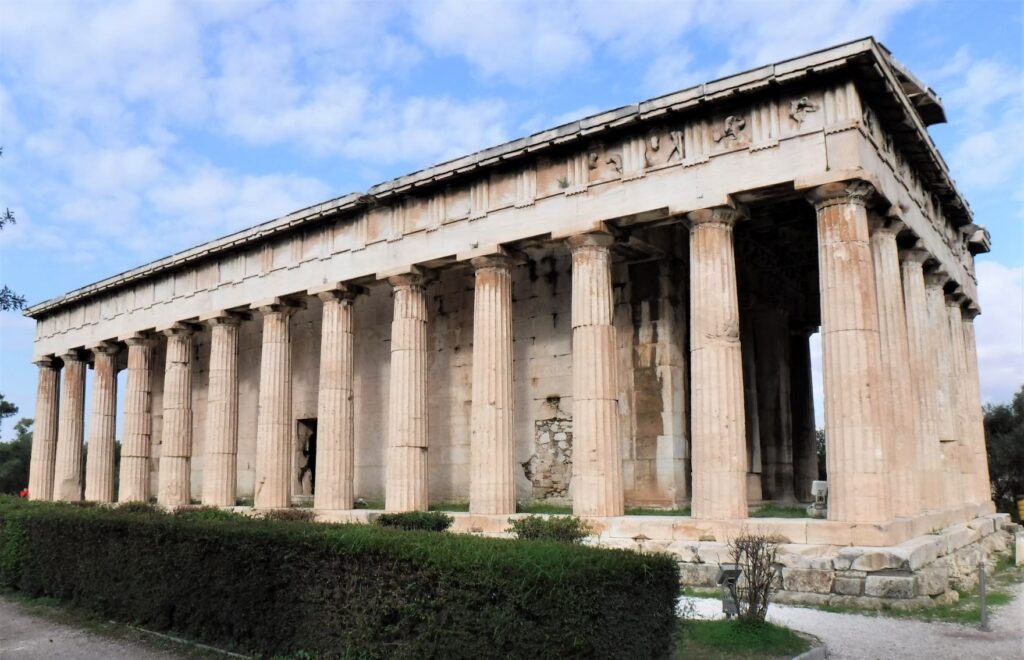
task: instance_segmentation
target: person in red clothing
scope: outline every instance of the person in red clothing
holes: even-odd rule
[[[19,497],[26,498],[27,498],[29,492],[27,488],[23,489],[19,492]]]

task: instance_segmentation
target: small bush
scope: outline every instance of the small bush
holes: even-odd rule
[[[117,511],[125,513],[140,514],[164,514],[163,510],[152,504],[147,502],[133,501],[120,504],[116,507]]]
[[[454,518],[442,512],[436,511],[422,512],[415,511],[411,512],[391,513],[382,514],[376,518],[375,523],[380,526],[402,529],[407,531],[418,530],[438,532],[445,532],[454,522]]]
[[[546,517],[532,515],[519,519],[509,519],[510,526],[506,531],[519,539],[553,541],[564,543],[579,544],[592,533],[591,527],[584,521],[574,516]]]
[[[764,623],[770,601],[780,587],[781,579],[778,568],[777,554],[779,544],[787,542],[783,537],[762,532],[751,532],[745,529],[727,545],[732,561],[740,566],[743,572],[736,590],[736,597],[738,608],[738,619],[745,622]]]
[[[225,510],[210,506],[203,506],[199,507],[180,507],[174,510],[173,514],[176,518],[180,518],[194,520],[210,520],[214,521],[237,520],[243,517],[230,511]]]
[[[314,522],[316,513],[312,509],[306,508],[301,509],[297,508],[289,508],[285,509],[273,509],[261,512],[259,518],[264,520],[286,522]]]

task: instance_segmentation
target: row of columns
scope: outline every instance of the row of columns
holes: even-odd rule
[[[818,187],[809,195],[817,210],[830,519],[849,521],[878,521],[927,509],[985,500],[984,445],[971,314],[961,318],[959,299],[943,297],[944,274],[921,269],[927,254],[897,251],[897,219],[869,220],[868,204],[874,192],[864,181]],[[731,519],[747,517],[747,462],[743,372],[733,228],[745,215],[741,208],[718,207],[687,213],[690,236],[692,515],[700,518]],[[573,512],[593,516],[622,515],[624,505],[618,421],[618,387],[610,233],[594,232],[572,237],[572,352],[574,412]],[[515,511],[512,369],[511,271],[515,261],[504,253],[476,258],[472,381],[470,509],[477,514],[507,514]],[[385,505],[388,510],[427,509],[427,307],[424,272],[412,271],[390,277],[393,299]],[[339,282],[306,292],[323,300],[315,508],[351,509],[354,495],[354,350],[353,305],[361,287]],[[264,317],[257,434],[255,507],[289,507],[292,433],[290,319],[298,304],[284,298],[252,304]],[[30,495],[38,499],[80,499],[85,363],[81,353],[65,355],[63,389],[53,360],[41,360]],[[238,313],[222,312],[200,319],[212,327],[203,504],[233,506],[236,496],[238,393]],[[157,501],[172,506],[190,503],[192,324],[180,323],[167,330],[162,453]],[[148,499],[153,338],[128,337],[128,372],[119,501]],[[113,435],[116,395],[115,348],[94,348],[96,370],[85,497],[99,501],[113,501]],[[812,473],[803,437],[799,473]],[[969,382],[967,396],[953,397],[952,382]],[[791,367],[810,372],[809,358]]]

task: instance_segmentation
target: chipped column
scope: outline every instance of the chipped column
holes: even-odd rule
[[[61,356],[64,363],[64,381],[60,393],[59,414],[53,490],[53,499],[59,501],[82,501],[82,450],[84,435],[84,398],[86,362],[80,352],[73,351]]]
[[[975,500],[973,495],[976,491],[975,480],[977,472],[974,465],[975,456],[973,450],[969,445],[968,438],[971,428],[971,423],[965,402],[971,388],[967,382],[968,378],[961,306],[965,297],[957,290],[945,298],[950,340],[950,372],[952,379],[950,388],[956,432],[956,453],[960,474],[961,489],[958,495],[958,506]]]
[[[944,288],[950,278],[946,272],[939,268],[925,274],[926,295],[933,352],[931,359],[936,362],[936,386],[935,390],[938,433],[942,473],[940,487],[943,494],[943,507],[959,507],[962,501],[962,481],[956,448],[957,432],[952,392],[953,380],[951,352],[952,352],[948,315],[946,308]]]
[[[29,499],[46,501],[53,499],[55,463],[57,443],[60,383],[60,369],[53,356],[47,356],[34,361],[39,369],[29,480]]]
[[[829,486],[828,519],[834,521],[857,522],[876,522],[888,520],[893,514],[888,482],[889,454],[886,447],[883,416],[884,379],[880,355],[879,319],[866,206],[875,193],[873,186],[865,181],[855,180],[828,184],[815,188],[809,195],[817,210],[822,345],[827,471]]]
[[[118,502],[140,501],[147,502],[149,498],[150,484],[149,468],[152,430],[152,388],[154,339],[147,335],[138,334],[123,339],[128,347],[126,390],[124,400],[124,424],[118,490]]]
[[[290,319],[298,307],[297,303],[281,298],[274,298],[270,300],[252,304],[252,308],[263,314],[263,330],[260,367],[256,448],[256,476],[254,506],[260,509],[286,508],[290,506],[292,439],[292,401]]]
[[[162,432],[157,501],[161,505],[171,507],[190,505],[191,501],[192,404],[192,366],[193,348],[192,339],[195,329],[190,324],[178,323],[162,331],[167,338],[166,362],[164,378]]]
[[[202,500],[204,505],[222,507],[234,506],[236,502],[237,479],[238,413],[238,344],[239,326],[243,317],[237,313],[219,312],[200,319],[211,328],[211,343],[206,417],[205,462],[203,471]]]
[[[938,417],[938,375],[936,366],[934,341],[928,307],[923,265],[930,257],[928,251],[920,248],[900,251],[902,283],[908,339],[908,362],[912,391],[912,415],[917,446],[916,451],[916,461],[918,466],[920,507],[923,511],[941,509],[945,503],[943,488],[941,456],[937,421]]]
[[[574,427],[572,492],[574,514],[590,516],[618,516],[624,513],[623,477],[619,444],[618,389],[616,354],[616,330],[613,324],[613,300],[610,247],[615,240],[609,233],[595,232],[570,237],[567,241],[572,251],[572,284],[571,307],[572,333],[573,423]]]
[[[905,226],[895,217],[882,217],[871,214],[871,247],[878,311],[882,372],[886,393],[882,398],[883,411],[888,422],[885,426],[891,462],[889,482],[894,514],[898,516],[912,516],[921,511],[917,467],[917,439],[914,429],[911,375],[907,367],[909,360],[906,311],[901,280],[899,256],[896,237]]]
[[[968,423],[966,430],[969,450],[973,452],[975,475],[973,482],[974,490],[969,496],[972,503],[987,504],[992,500],[990,479],[987,458],[983,411],[981,401],[974,319],[980,312],[977,305],[971,304],[964,309],[962,316],[962,329],[965,349],[966,371],[965,381],[967,390],[962,399]]]
[[[739,209],[722,206],[688,213],[690,232],[690,316],[692,464],[692,515],[696,518],[730,519],[747,517],[746,475],[747,461],[742,356],[739,329],[738,295],[733,238],[733,227],[744,215]]]
[[[385,507],[387,511],[424,511],[428,510],[427,467],[427,394],[426,343],[427,311],[425,291],[425,277],[420,272],[410,272],[389,277],[388,282],[392,285],[394,309],[391,332],[391,352],[388,427],[388,453],[386,462]]]
[[[112,503],[115,497],[114,486],[117,385],[117,372],[116,359],[121,347],[115,344],[103,344],[93,348],[95,374],[92,385],[92,403],[85,477],[85,501]]]
[[[489,255],[471,259],[475,272],[472,377],[470,512],[481,514],[513,514],[516,509],[514,472],[513,394],[512,282],[511,278],[512,258],[502,255]]]
[[[351,509],[354,505],[354,331],[353,322],[355,297],[364,291],[361,287],[339,283],[308,290],[308,294],[318,296],[323,304],[317,413],[316,484],[314,491],[314,506],[318,509]]]

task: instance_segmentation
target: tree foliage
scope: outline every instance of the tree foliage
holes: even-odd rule
[[[26,299],[13,291],[8,286],[4,285],[0,290],[0,311],[18,310],[24,308],[26,304]],[[5,208],[4,212],[0,216],[0,230],[9,224],[16,224],[16,218],[13,212],[9,208]],[[0,146],[0,157],[3,153],[3,148]]]
[[[32,419],[23,418],[14,425],[15,439],[9,442],[0,442],[0,493],[17,494],[28,485],[32,438]]]
[[[1017,499],[1024,497],[1024,386],[1022,386],[1009,404],[986,405],[984,409],[984,422],[987,454],[993,500],[1000,511],[1015,512]]]
[[[3,420],[16,414],[19,409],[17,405],[12,402],[7,401],[3,394],[0,394],[0,438],[2,438],[2,426]]]

